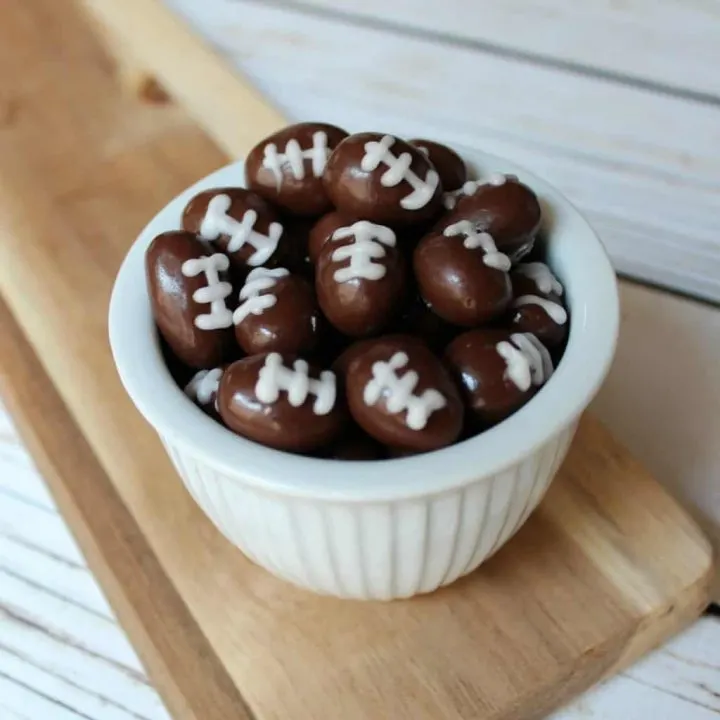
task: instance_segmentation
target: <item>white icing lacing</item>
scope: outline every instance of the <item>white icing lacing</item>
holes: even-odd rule
[[[362,171],[371,172],[383,164],[389,168],[380,176],[380,182],[383,187],[393,187],[405,180],[414,190],[400,200],[401,207],[408,210],[417,210],[428,204],[432,198],[439,184],[439,177],[436,171],[429,169],[424,179],[421,178],[410,169],[414,157],[408,151],[396,156],[389,150],[397,139],[389,135],[385,135],[378,141],[370,141],[365,144],[365,153],[360,164]]]
[[[485,181],[478,181],[470,180],[465,182],[462,187],[456,190],[444,193],[443,198],[443,204],[446,209],[451,210],[455,208],[460,198],[473,195],[479,187],[486,183],[498,187],[503,185],[509,180],[518,181],[517,175],[498,173],[491,173]]]
[[[517,298],[513,301],[513,307],[520,307],[532,304],[539,306],[545,311],[552,321],[558,325],[564,325],[567,321],[567,312],[561,305],[551,300],[535,295],[524,295]]]
[[[388,412],[397,413],[407,410],[406,425],[413,430],[421,430],[425,428],[429,417],[434,411],[442,409],[447,403],[445,398],[437,389],[428,388],[419,396],[413,394],[419,380],[418,373],[410,369],[400,378],[396,372],[408,364],[409,358],[405,352],[397,352],[387,361],[377,361],[372,366],[372,378],[364,388],[363,400],[367,406],[374,406],[387,390],[385,402]]]
[[[209,256],[186,260],[181,267],[182,274],[187,277],[194,277],[204,272],[207,285],[194,291],[192,298],[198,304],[210,304],[210,314],[197,314],[193,323],[201,330],[214,330],[226,328],[232,326],[232,312],[226,307],[225,300],[232,292],[232,287],[230,283],[220,280],[219,273],[227,271],[229,267],[229,258],[220,252]]]
[[[386,256],[385,246],[394,247],[396,243],[395,233],[389,228],[366,221],[359,221],[350,226],[337,229],[331,236],[331,241],[354,238],[354,242],[340,247],[333,252],[331,258],[332,262],[341,262],[349,259],[351,263],[346,267],[336,270],[333,277],[336,282],[341,283],[354,278],[361,278],[371,280],[378,280],[385,276],[386,268],[383,264],[372,261]]]
[[[278,279],[290,275],[289,271],[284,268],[267,269],[262,266],[254,269],[249,273],[239,294],[239,299],[241,303],[233,313],[233,321],[236,326],[246,319],[250,314],[259,315],[276,304],[278,298],[272,293],[264,293],[276,285]]]
[[[227,235],[229,240],[226,250],[230,253],[234,253],[241,249],[246,243],[252,246],[256,251],[246,260],[247,264],[254,267],[264,264],[272,255],[275,251],[283,232],[282,224],[275,222],[271,222],[268,227],[268,235],[264,235],[254,230],[254,226],[257,220],[257,211],[250,209],[244,213],[241,222],[226,214],[233,203],[229,195],[219,193],[210,200],[205,216],[200,227],[200,234],[203,239],[212,241],[223,235]]]
[[[319,379],[313,379],[308,376],[309,368],[308,363],[301,359],[294,360],[293,369],[286,368],[283,364],[282,357],[279,353],[270,353],[266,358],[265,363],[259,374],[255,389],[255,395],[262,403],[273,403],[277,401],[281,391],[286,391],[289,404],[294,407],[299,407],[305,402],[309,394],[315,395],[315,400],[313,406],[313,413],[317,415],[326,415],[333,409],[336,397],[336,381],[335,374],[331,371],[325,370],[320,373]]]
[[[490,234],[486,232],[477,232],[472,222],[467,220],[463,220],[450,225],[442,232],[446,237],[450,237],[460,235],[466,236],[463,242],[464,247],[468,249],[475,249],[480,248],[484,251],[483,261],[485,265],[505,272],[509,271],[511,266],[511,262],[508,256],[498,251],[494,240]]]
[[[460,198],[473,195],[477,189],[482,183],[478,181],[473,181],[469,180],[464,183],[463,186],[456,190],[444,193],[443,198],[443,203],[446,209],[454,209]]]
[[[549,352],[541,342],[531,333],[515,333],[510,336],[510,341],[501,341],[496,346],[496,350],[505,361],[507,366],[506,375],[521,391],[526,392],[532,385],[539,386],[548,380],[553,371],[552,361]]]
[[[183,390],[191,399],[195,400],[201,405],[208,405],[215,399],[218,391],[220,381],[224,372],[222,368],[209,369],[201,370],[196,373]]]
[[[297,140],[293,138],[288,141],[283,153],[279,153],[277,147],[274,143],[267,144],[264,149],[263,167],[270,170],[274,175],[276,182],[276,187],[279,193],[283,178],[283,169],[288,166],[294,178],[300,180],[304,179],[305,173],[304,161],[310,158],[314,177],[321,177],[324,171],[327,159],[330,155],[330,151],[327,146],[327,134],[322,131],[317,131],[312,136],[313,146],[304,151]]]
[[[548,294],[553,293],[561,297],[565,289],[545,263],[539,262],[531,262],[520,264],[515,268],[514,272],[529,278],[537,287],[541,293]]]
[[[518,181],[517,176],[512,174],[491,173],[485,181],[466,181],[462,187],[456,190],[444,193],[443,198],[443,204],[446,209],[451,210],[455,208],[460,198],[473,195],[479,187],[486,183],[497,187],[503,185],[509,180]]]

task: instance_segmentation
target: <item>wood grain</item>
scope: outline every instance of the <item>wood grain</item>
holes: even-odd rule
[[[359,604],[320,599],[291,588],[249,563],[214,530],[181,486],[153,434],[130,405],[115,375],[106,340],[106,307],[113,276],[139,225],[172,194],[223,160],[220,152],[174,108],[143,107],[136,98],[120,97],[111,82],[110,66],[79,17],[49,0],[27,4],[16,0],[0,35],[0,86],[23,97],[19,119],[0,130],[0,288],[40,363],[31,362],[16,329],[8,328],[15,351],[3,356],[11,404],[35,444],[61,500],[77,518],[78,535],[139,647],[170,707],[179,717],[340,718],[514,718],[538,716],[648,650],[699,612],[706,599],[711,556],[706,542],[690,519],[596,422],[586,419],[566,465],[545,503],[514,541],[478,573],[449,589],[415,601],[389,604]],[[47,62],[63,37],[63,63]],[[79,436],[62,413],[63,404],[74,420]],[[41,367],[57,390],[56,396],[42,375]],[[80,470],[59,463],[78,460]]]
[[[201,44],[185,25],[165,10],[160,0],[126,0],[120,5],[102,0],[81,0],[110,40],[115,55],[124,66],[128,57],[141,68],[145,67],[187,110],[201,124],[211,138],[232,157],[242,157],[262,136],[257,134],[257,128],[264,128],[263,132],[271,132],[285,125],[284,117],[269,105],[254,88],[246,84],[240,93],[240,76],[218,61],[213,52]]]

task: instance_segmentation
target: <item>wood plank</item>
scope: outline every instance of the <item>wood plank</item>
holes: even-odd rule
[[[658,283],[720,300],[720,247],[714,225],[720,206],[720,155],[712,149],[720,147],[720,107],[541,66],[467,47],[434,43],[421,37],[407,37],[373,27],[355,27],[336,20],[245,0],[177,5],[194,27],[291,118],[321,117],[353,129],[380,126],[401,134],[429,135],[506,156],[547,177],[589,214],[603,233],[619,270]],[[227,101],[219,94],[211,105],[199,98],[205,87],[182,78],[187,105],[211,127]],[[118,23],[118,29],[131,44],[136,34],[114,6],[102,4],[105,19]],[[241,153],[234,131],[220,139],[233,156]],[[368,54],[346,51],[347,46],[372,49]],[[457,69],[472,67],[472,81]],[[647,122],[650,117],[663,117],[662,123]]]
[[[125,0],[121,7],[99,0],[80,0],[91,12],[106,38],[109,38],[122,69],[126,66],[129,58],[140,67],[145,67],[161,81],[163,87],[185,106],[193,117],[202,123],[207,133],[232,156],[242,157],[261,138],[257,137],[256,128],[278,129],[284,125],[284,117],[274,110],[260,94],[248,85],[242,94],[238,93],[238,71],[233,72],[220,63],[209,48],[201,44],[186,26],[164,10],[160,0]],[[215,104],[222,97],[223,107],[219,112],[208,112]]]
[[[643,81],[676,93],[687,91],[720,99],[720,80],[707,69],[717,63],[720,40],[720,12],[715,4],[669,0],[659,3],[648,0],[627,0],[621,3],[610,0],[588,0],[578,3],[567,0],[511,0],[500,3],[485,0],[469,3],[459,0],[423,4],[421,13],[413,0],[401,0],[391,3],[375,0],[271,0],[273,5],[309,12],[315,11],[342,19],[350,25],[365,21],[404,34],[420,31],[435,42],[475,44],[490,53],[516,52],[532,61],[559,65],[575,72],[607,74],[619,81]],[[198,5],[190,0],[168,0],[169,4],[189,13],[198,13]],[[219,12],[233,4],[226,0],[213,0],[216,10],[203,3],[202,12]]]
[[[704,617],[695,625],[679,636],[672,643],[628,670],[626,676],[645,686],[662,688],[664,692],[673,697],[684,699],[706,708],[720,715],[720,695],[715,691],[720,685],[720,656],[718,650],[720,638],[720,624],[715,618]]]
[[[75,543],[68,537],[62,520],[55,513],[28,503],[15,496],[5,495],[0,503],[0,535],[15,543],[53,556],[72,567],[81,567],[83,562],[82,556]]]

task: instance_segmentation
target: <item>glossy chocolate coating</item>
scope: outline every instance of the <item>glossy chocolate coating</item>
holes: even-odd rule
[[[268,404],[257,398],[257,385],[260,372],[265,365],[268,354],[260,354],[241,359],[227,368],[221,381],[218,396],[218,408],[223,420],[228,427],[239,434],[273,448],[299,452],[316,450],[332,442],[341,433],[346,418],[342,396],[338,394],[332,410],[327,414],[319,415],[312,410],[316,395],[308,394],[304,402],[298,407],[291,406],[286,390],[281,390],[277,400]],[[283,365],[292,369],[296,356],[282,355]],[[310,365],[309,378],[317,379],[321,373],[317,367]]]
[[[383,185],[382,179],[390,167],[383,161],[374,169],[364,171],[362,164],[368,142],[380,142],[384,136],[377,133],[359,133],[348,137],[338,145],[328,161],[324,177],[326,190],[336,209],[351,217],[358,217],[377,223],[392,226],[401,226],[415,224],[433,218],[442,207],[442,185],[435,170],[421,151],[396,137],[389,151],[396,158],[403,153],[409,153],[412,159],[409,170],[423,183],[427,178],[430,185],[438,184],[427,201],[417,208],[407,208],[402,205],[413,192],[413,188],[406,178],[407,174],[394,186]]]
[[[234,346],[232,325],[222,329],[208,330],[199,328],[195,323],[197,316],[209,313],[209,303],[197,303],[193,298],[194,292],[209,285],[203,272],[190,278],[182,273],[182,266],[186,261],[209,256],[208,252],[192,233],[180,231],[170,231],[158,235],[148,247],[145,258],[148,289],[153,316],[159,331],[174,355],[187,366],[194,369],[211,368],[222,363]],[[226,305],[229,309],[232,296],[228,296]]]
[[[375,337],[370,339],[357,340],[347,347],[340,353],[332,364],[331,368],[336,374],[341,383],[346,383],[348,371],[353,360],[358,357],[368,349],[372,347],[376,341]],[[389,343],[395,343],[403,345],[412,344],[417,344],[427,349],[427,344],[419,337],[409,334],[401,333],[383,334],[382,339]]]
[[[472,195],[461,197],[452,212],[443,218],[437,229],[442,229],[460,220],[470,220],[478,232],[488,232],[493,238],[498,249],[509,256],[513,262],[517,261],[532,249],[535,237],[541,224],[541,208],[536,195],[530,188],[516,180],[508,178],[501,184],[484,184],[479,186]]]
[[[507,309],[512,298],[512,288],[508,273],[485,264],[485,251],[481,248],[466,249],[462,234],[448,237],[436,232],[424,237],[415,250],[413,260],[415,275],[421,295],[432,311],[449,323],[465,327],[473,327],[486,323],[503,314]]]
[[[324,246],[330,239],[333,233],[340,228],[350,226],[357,220],[337,211],[331,211],[317,220],[310,230],[308,240],[308,255],[311,263],[315,265]]]
[[[256,194],[242,188],[215,188],[200,193],[191,199],[183,212],[182,223],[184,229],[197,235],[204,239],[201,230],[211,200],[218,195],[227,195],[230,199],[230,206],[226,213],[230,217],[241,222],[249,210],[257,214],[252,230],[267,237],[271,232],[271,224],[276,223],[282,227],[278,213],[264,200]],[[247,242],[234,252],[227,252],[229,236],[224,234],[213,240],[208,240],[208,244],[227,254],[234,266],[243,271],[257,264],[272,267],[279,265],[287,265],[288,253],[292,252],[292,248],[286,246],[292,245],[292,240],[283,228],[276,249],[266,261],[258,263],[253,260],[256,249],[251,243]]]
[[[445,360],[461,389],[466,407],[471,415],[475,429],[482,429],[492,426],[510,415],[527,402],[535,393],[537,388],[532,386],[526,391],[521,390],[507,375],[507,363],[497,350],[498,342],[509,341],[511,333],[505,330],[495,329],[476,329],[464,333],[455,338],[446,349]]]
[[[467,181],[467,169],[464,161],[454,150],[443,144],[434,141],[423,139],[413,139],[408,142],[424,152],[439,174],[442,185],[445,192],[453,191],[458,189]]]
[[[511,306],[510,313],[510,328],[512,332],[532,333],[547,347],[551,349],[557,348],[564,343],[567,337],[569,328],[569,316],[564,323],[557,323],[540,304],[525,304],[520,306]],[[562,297],[554,292],[543,292],[531,278],[514,271],[511,275],[514,300],[524,296],[536,296],[565,308]]]
[[[339,239],[332,239],[324,245],[319,255],[316,267],[315,285],[319,305],[328,321],[342,334],[353,337],[363,337],[377,333],[390,324],[402,307],[406,286],[406,265],[403,257],[397,248],[374,242],[379,252],[384,251],[383,257],[372,257],[372,264],[382,266],[385,270],[384,276],[376,280],[363,277],[352,277],[341,281],[335,276],[340,270],[350,267],[350,258],[337,259],[334,254],[341,248],[355,244],[354,237]]]
[[[387,336],[368,341],[362,351],[354,354],[347,365],[345,385],[348,404],[353,418],[367,433],[383,444],[399,449],[425,451],[436,449],[450,444],[455,441],[461,432],[463,420],[463,409],[458,390],[448,372],[441,363],[423,343],[396,336]],[[401,379],[409,372],[417,372],[418,380],[412,391],[413,396],[422,396],[425,391],[432,389],[440,393],[445,400],[445,406],[430,413],[424,428],[414,429],[408,426],[408,410],[404,409],[395,412],[388,409],[387,403],[391,392],[386,388],[376,403],[369,406],[365,401],[366,387],[374,377],[373,365],[390,361],[398,353],[405,353],[408,359],[407,365],[393,372]]]
[[[236,313],[235,335],[239,345],[247,354],[252,355],[267,352],[275,352],[304,355],[313,352],[319,344],[321,325],[321,317],[312,286],[306,279],[296,275],[290,274],[273,279],[274,285],[260,292],[257,297],[270,296],[275,297],[275,302],[269,307],[258,306],[259,314],[250,312],[240,319],[237,314],[244,306],[242,299]],[[252,272],[247,281],[251,281],[253,277]],[[255,301],[251,298],[248,302],[252,305]]]
[[[322,173],[315,175],[312,157],[308,151],[314,147],[313,136],[317,133],[324,133],[326,137],[326,148],[331,152],[348,134],[343,130],[330,124],[305,122],[289,126],[269,136],[256,145],[248,155],[245,165],[246,181],[250,189],[276,205],[294,214],[304,216],[318,216],[332,208],[322,183]],[[296,142],[303,153],[302,168],[300,173],[288,159],[288,143]],[[268,146],[273,146],[280,157],[278,174],[268,166],[268,162],[265,158]]]

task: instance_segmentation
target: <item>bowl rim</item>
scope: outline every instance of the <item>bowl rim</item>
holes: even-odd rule
[[[580,212],[551,185],[513,163],[481,151],[454,146],[477,174],[500,172],[513,174],[535,190],[544,206],[544,221],[554,273],[558,265],[573,264],[573,275],[560,277],[567,292],[572,321],[566,351],[552,378],[524,407],[495,427],[475,437],[429,453],[403,458],[354,462],[313,458],[274,450],[230,432],[204,414],[175,384],[162,358],[151,315],[145,277],[144,253],[148,244],[160,232],[179,228],[183,207],[197,192],[214,187],[244,186],[244,163],[236,161],[210,174],[176,196],[143,228],[120,267],[112,292],[109,311],[109,338],[114,361],[123,386],[138,410],[168,444],[178,446],[229,479],[266,492],[318,500],[349,502],[382,502],[444,493],[497,474],[525,459],[578,419],[598,390],[609,369],[615,352],[619,321],[619,301],[615,274],[600,240]]]

